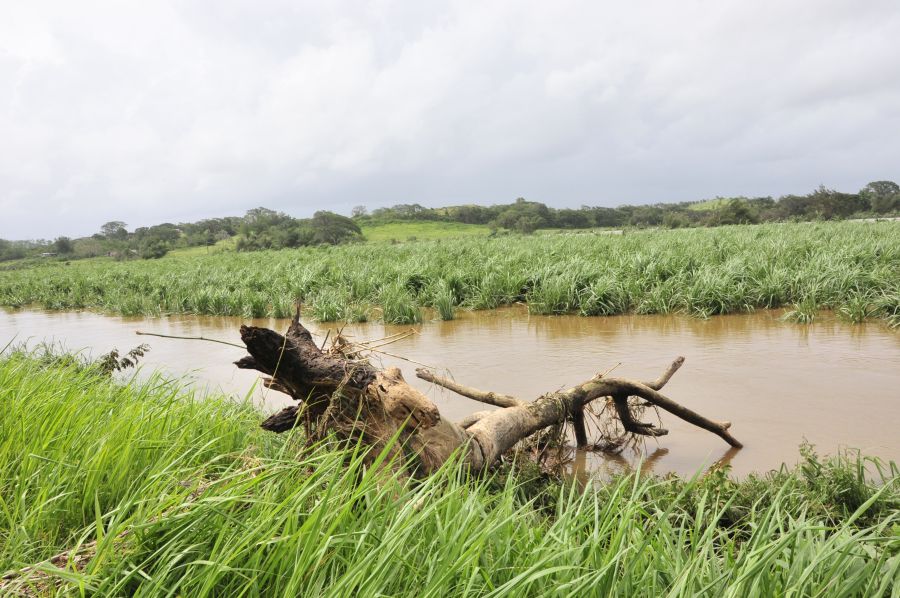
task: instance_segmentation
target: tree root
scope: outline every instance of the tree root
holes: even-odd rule
[[[434,403],[406,383],[398,369],[378,370],[359,357],[367,351],[365,343],[353,344],[338,334],[327,351],[315,345],[308,330],[300,324],[299,308],[285,336],[264,328],[241,326],[241,337],[250,355],[235,363],[240,368],[255,369],[267,375],[265,386],[291,396],[298,403],[267,418],[261,427],[276,432],[285,432],[303,422],[308,435],[318,438],[330,434],[380,447],[390,438],[397,437],[404,452],[417,458],[416,474],[431,473],[461,448],[465,462],[477,472],[488,468],[516,444],[544,430],[572,425],[577,446],[586,448],[592,444],[587,430],[585,409],[596,400],[610,401],[624,433],[636,436],[659,437],[669,434],[667,429],[637,420],[637,415],[645,405],[655,407],[717,435],[735,449],[743,445],[729,433],[731,423],[711,420],[659,393],[685,361],[679,356],[655,381],[643,382],[599,374],[584,383],[528,401],[504,394],[471,388],[422,368],[415,371],[418,378],[498,409],[473,413],[456,424],[443,419]]]

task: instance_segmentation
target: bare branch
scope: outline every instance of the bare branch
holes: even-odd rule
[[[663,428],[658,428],[649,423],[639,422],[633,419],[628,403],[628,395],[615,395],[613,398],[614,406],[625,431],[633,434],[657,437],[668,434],[668,430]]]
[[[477,389],[459,384],[446,378],[440,377],[425,369],[421,368],[416,370],[416,377],[445,388],[468,398],[484,403],[500,407],[507,407],[522,406],[528,403],[511,396]]]
[[[182,340],[196,340],[217,343],[244,349],[244,345],[243,345],[221,340],[208,338],[201,336],[183,336],[169,335],[139,331],[135,331],[135,335],[147,336],[151,336],[163,338]]]
[[[609,378],[589,382],[565,392],[573,394],[576,402],[585,403],[600,397],[621,395],[630,396],[638,396],[653,404],[694,425],[707,430],[721,437],[730,445],[739,448],[743,445],[729,433],[730,422],[717,422],[706,418],[668,398],[649,386],[642,383],[624,379]]]
[[[653,389],[658,391],[665,385],[684,363],[685,359],[683,356],[678,356],[664,373],[654,382],[646,382],[645,385]]]
[[[576,442],[576,446],[579,448],[585,448],[588,444],[588,440],[585,422],[585,417],[584,413],[585,405],[582,405],[575,408],[572,414],[572,421]]]

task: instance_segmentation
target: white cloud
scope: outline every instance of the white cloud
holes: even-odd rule
[[[91,233],[105,220],[123,219],[134,225],[239,213],[258,204],[306,215],[317,209],[414,201],[431,205],[460,201],[500,202],[523,195],[558,205],[683,200],[722,194],[775,194],[807,191],[819,183],[854,190],[872,179],[900,178],[900,14],[893,1],[699,2],[598,3],[594,2],[245,2],[41,2],[13,1],[0,23],[0,237],[13,238]]]

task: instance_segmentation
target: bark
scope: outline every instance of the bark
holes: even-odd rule
[[[487,469],[516,444],[545,429],[572,422],[578,446],[588,446],[584,408],[593,401],[610,398],[626,433],[654,437],[668,434],[667,430],[634,419],[628,397],[635,397],[717,435],[734,448],[742,445],[729,433],[730,423],[710,420],[659,393],[684,361],[680,356],[653,382],[643,382],[599,375],[576,386],[526,401],[507,395],[468,387],[424,369],[417,370],[417,377],[498,409],[476,412],[457,423],[446,421],[432,402],[406,382],[397,368],[378,370],[357,356],[366,348],[339,339],[328,352],[319,348],[299,320],[299,310],[285,335],[263,328],[242,325],[240,333],[250,355],[234,363],[240,368],[255,369],[269,376],[263,381],[269,388],[288,394],[298,403],[264,420],[263,428],[280,433],[303,423],[310,439],[332,434],[340,438],[360,440],[375,447],[385,446],[390,438],[399,437],[398,450],[413,458],[416,475],[433,472],[459,450],[462,458],[475,471]]]

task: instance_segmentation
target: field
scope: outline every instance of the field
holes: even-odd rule
[[[179,313],[287,317],[296,298],[307,306],[306,315],[322,321],[381,319],[395,324],[422,320],[424,307],[439,317],[450,320],[459,309],[487,309],[522,301],[535,314],[575,313],[587,316],[626,313],[684,313],[700,317],[765,308],[789,307],[787,317],[804,323],[824,308],[853,323],[878,318],[893,326],[900,325],[900,226],[893,222],[865,223],[840,222],[808,224],[777,224],[699,229],[638,231],[615,235],[593,233],[435,239],[395,244],[376,243],[265,252],[173,255],[159,260],[120,262],[103,261],[59,262],[0,272],[0,306],[34,306],[57,310],[90,309],[127,315]]]
[[[401,221],[396,222],[365,224],[361,227],[364,237],[371,242],[398,242],[425,239],[440,239],[464,236],[487,236],[491,230],[485,225],[466,224],[455,222],[415,221]]]
[[[730,200],[723,198],[716,198],[703,201],[692,204],[688,207],[689,210],[696,211],[707,211],[719,209],[727,205]]]
[[[199,246],[174,249],[168,252],[167,257],[183,257],[208,255],[232,251],[234,251],[236,243],[234,237],[216,242],[213,246]]]
[[[270,435],[258,429],[259,413],[221,397],[196,397],[160,377],[121,385],[71,359],[15,353],[0,360],[0,572],[0,594],[182,596],[363,595],[773,595],[868,596],[897,595],[900,566],[900,473],[895,465],[854,458],[821,459],[806,447],[800,466],[735,483],[721,470],[689,480],[630,475],[583,487],[579,483],[536,479],[525,469],[504,469],[486,478],[470,479],[454,465],[417,484],[377,467],[362,468],[360,454],[323,446],[303,450],[302,438]]]

